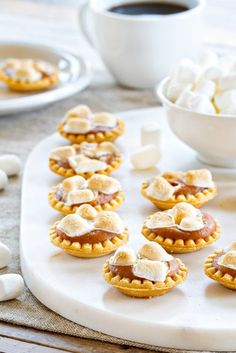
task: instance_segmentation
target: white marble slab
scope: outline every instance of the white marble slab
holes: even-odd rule
[[[218,351],[236,350],[236,322],[234,313],[236,301],[236,293],[220,286],[203,275],[203,263],[208,254],[218,247],[225,246],[235,239],[236,183],[236,172],[212,169],[219,188],[219,196],[206,207],[222,223],[223,233],[221,239],[214,245],[196,253],[180,256],[189,268],[189,275],[185,283],[164,296],[148,300],[133,299],[125,296],[107,285],[102,278],[102,269],[105,258],[87,260],[75,258],[64,253],[50,244],[48,233],[49,226],[60,216],[47,205],[47,194],[50,187],[60,179],[49,171],[47,166],[49,153],[52,148],[66,143],[55,133],[43,141],[34,149],[28,160],[25,171],[23,185],[21,231],[21,260],[24,277],[29,288],[36,297],[48,307],[66,318],[95,330],[125,339],[161,346],[195,350]],[[142,180],[157,173],[157,169],[139,173],[132,170],[126,155],[138,146],[140,126],[147,122],[159,121],[163,126],[164,135],[163,144],[163,157],[159,167],[161,171],[203,167],[196,159],[194,153],[175,138],[166,126],[162,108],[127,112],[119,115],[127,122],[127,132],[119,141],[118,145],[125,154],[125,162],[120,170],[114,175],[121,181],[127,195],[126,202],[119,212],[129,227],[131,236],[130,243],[136,248],[145,241],[139,231],[146,216],[154,211],[154,207],[141,197],[139,190]]]

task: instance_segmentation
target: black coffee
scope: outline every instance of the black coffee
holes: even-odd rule
[[[167,15],[179,13],[186,11],[189,9],[187,6],[180,4],[175,3],[153,2],[142,2],[138,3],[130,3],[118,5],[110,8],[109,11],[117,14],[128,15],[135,15],[133,16],[140,15]]]

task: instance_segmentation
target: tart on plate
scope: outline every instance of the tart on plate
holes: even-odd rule
[[[96,143],[90,143],[84,142],[79,145],[66,146],[55,148],[51,153],[49,159],[49,168],[55,173],[63,177],[68,177],[78,175],[88,178],[96,173],[102,174],[109,175],[117,169],[119,168],[122,162],[121,156],[119,151],[114,144],[110,142]]]
[[[217,193],[217,190],[212,178],[211,172],[206,169],[202,169],[198,170],[190,170],[186,172],[168,172],[158,176],[151,180],[143,183],[141,191],[142,195],[149,200],[160,209],[169,209],[180,202],[187,202],[199,208],[204,204],[215,197]]]
[[[229,248],[225,250],[223,249],[216,250],[210,255],[207,258],[204,265],[204,271],[207,276],[211,279],[232,290],[236,290],[236,242],[233,242]]]
[[[58,127],[58,131],[63,137],[67,139],[72,143],[78,144],[85,141],[90,142],[95,142],[99,143],[105,141],[113,141],[123,134],[125,129],[125,125],[123,121],[114,115],[110,113],[105,112],[97,113],[93,113],[88,106],[79,105],[67,112],[63,120],[59,123]]]
[[[178,285],[185,281],[187,274],[187,269],[183,262],[179,259],[175,258],[167,253],[161,246],[153,242],[149,242],[140,248],[137,255],[133,249],[125,246],[118,248],[113,256],[105,262],[103,273],[105,281],[116,288],[121,292],[129,296],[134,297],[145,298],[163,295]]]
[[[37,60],[27,59],[15,59],[13,58],[5,60],[0,68],[0,80],[7,84],[10,89],[14,91],[23,92],[27,92],[43,90],[49,89],[59,83],[59,73],[57,68],[49,62]]]
[[[201,249],[215,242],[220,237],[221,231],[219,223],[209,214],[198,209],[188,203],[183,202],[177,204],[171,209],[157,212],[147,218],[144,223],[142,229],[142,233],[148,240],[156,242],[162,246],[170,253],[190,253]]]
[[[57,185],[52,187],[48,196],[49,204],[56,210],[66,215],[75,213],[82,204],[89,204],[95,207],[97,211],[105,210],[109,211],[113,211],[119,208],[123,203],[125,197],[120,185],[119,181],[111,177],[104,175],[95,174],[91,178],[87,180],[80,176],[75,176],[65,179]]]
[[[50,239],[53,244],[73,256],[85,258],[93,258],[106,255],[116,250],[120,246],[124,244],[128,241],[128,231],[120,217],[117,213],[110,211],[103,211],[97,212],[95,208],[88,204],[84,204],[79,207],[76,213],[65,216],[62,220],[56,222],[50,229]]]

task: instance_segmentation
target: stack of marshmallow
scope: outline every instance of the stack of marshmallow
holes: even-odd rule
[[[218,57],[216,53],[210,50],[206,50],[199,58],[197,64],[188,59],[182,59],[176,66],[170,75],[170,79],[166,91],[166,95],[169,100],[177,105],[195,112],[210,114],[217,114],[236,115],[236,56],[232,55],[226,55]]]

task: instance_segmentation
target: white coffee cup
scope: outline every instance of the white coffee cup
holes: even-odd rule
[[[203,14],[206,0],[158,0],[162,3],[172,3],[186,5],[190,9],[176,14],[164,15],[144,15],[138,16],[118,14],[109,11],[109,9],[116,5],[131,3],[145,2],[145,0],[90,0],[81,10],[80,22],[83,32],[92,45],[98,50],[106,66],[120,84],[130,87],[137,88],[143,88],[154,87],[156,83],[163,79],[168,73],[177,61],[184,57],[194,58],[200,53],[203,34]],[[90,17],[84,15],[88,12],[91,16],[91,21],[86,20]],[[92,25],[89,32],[88,25]]]

